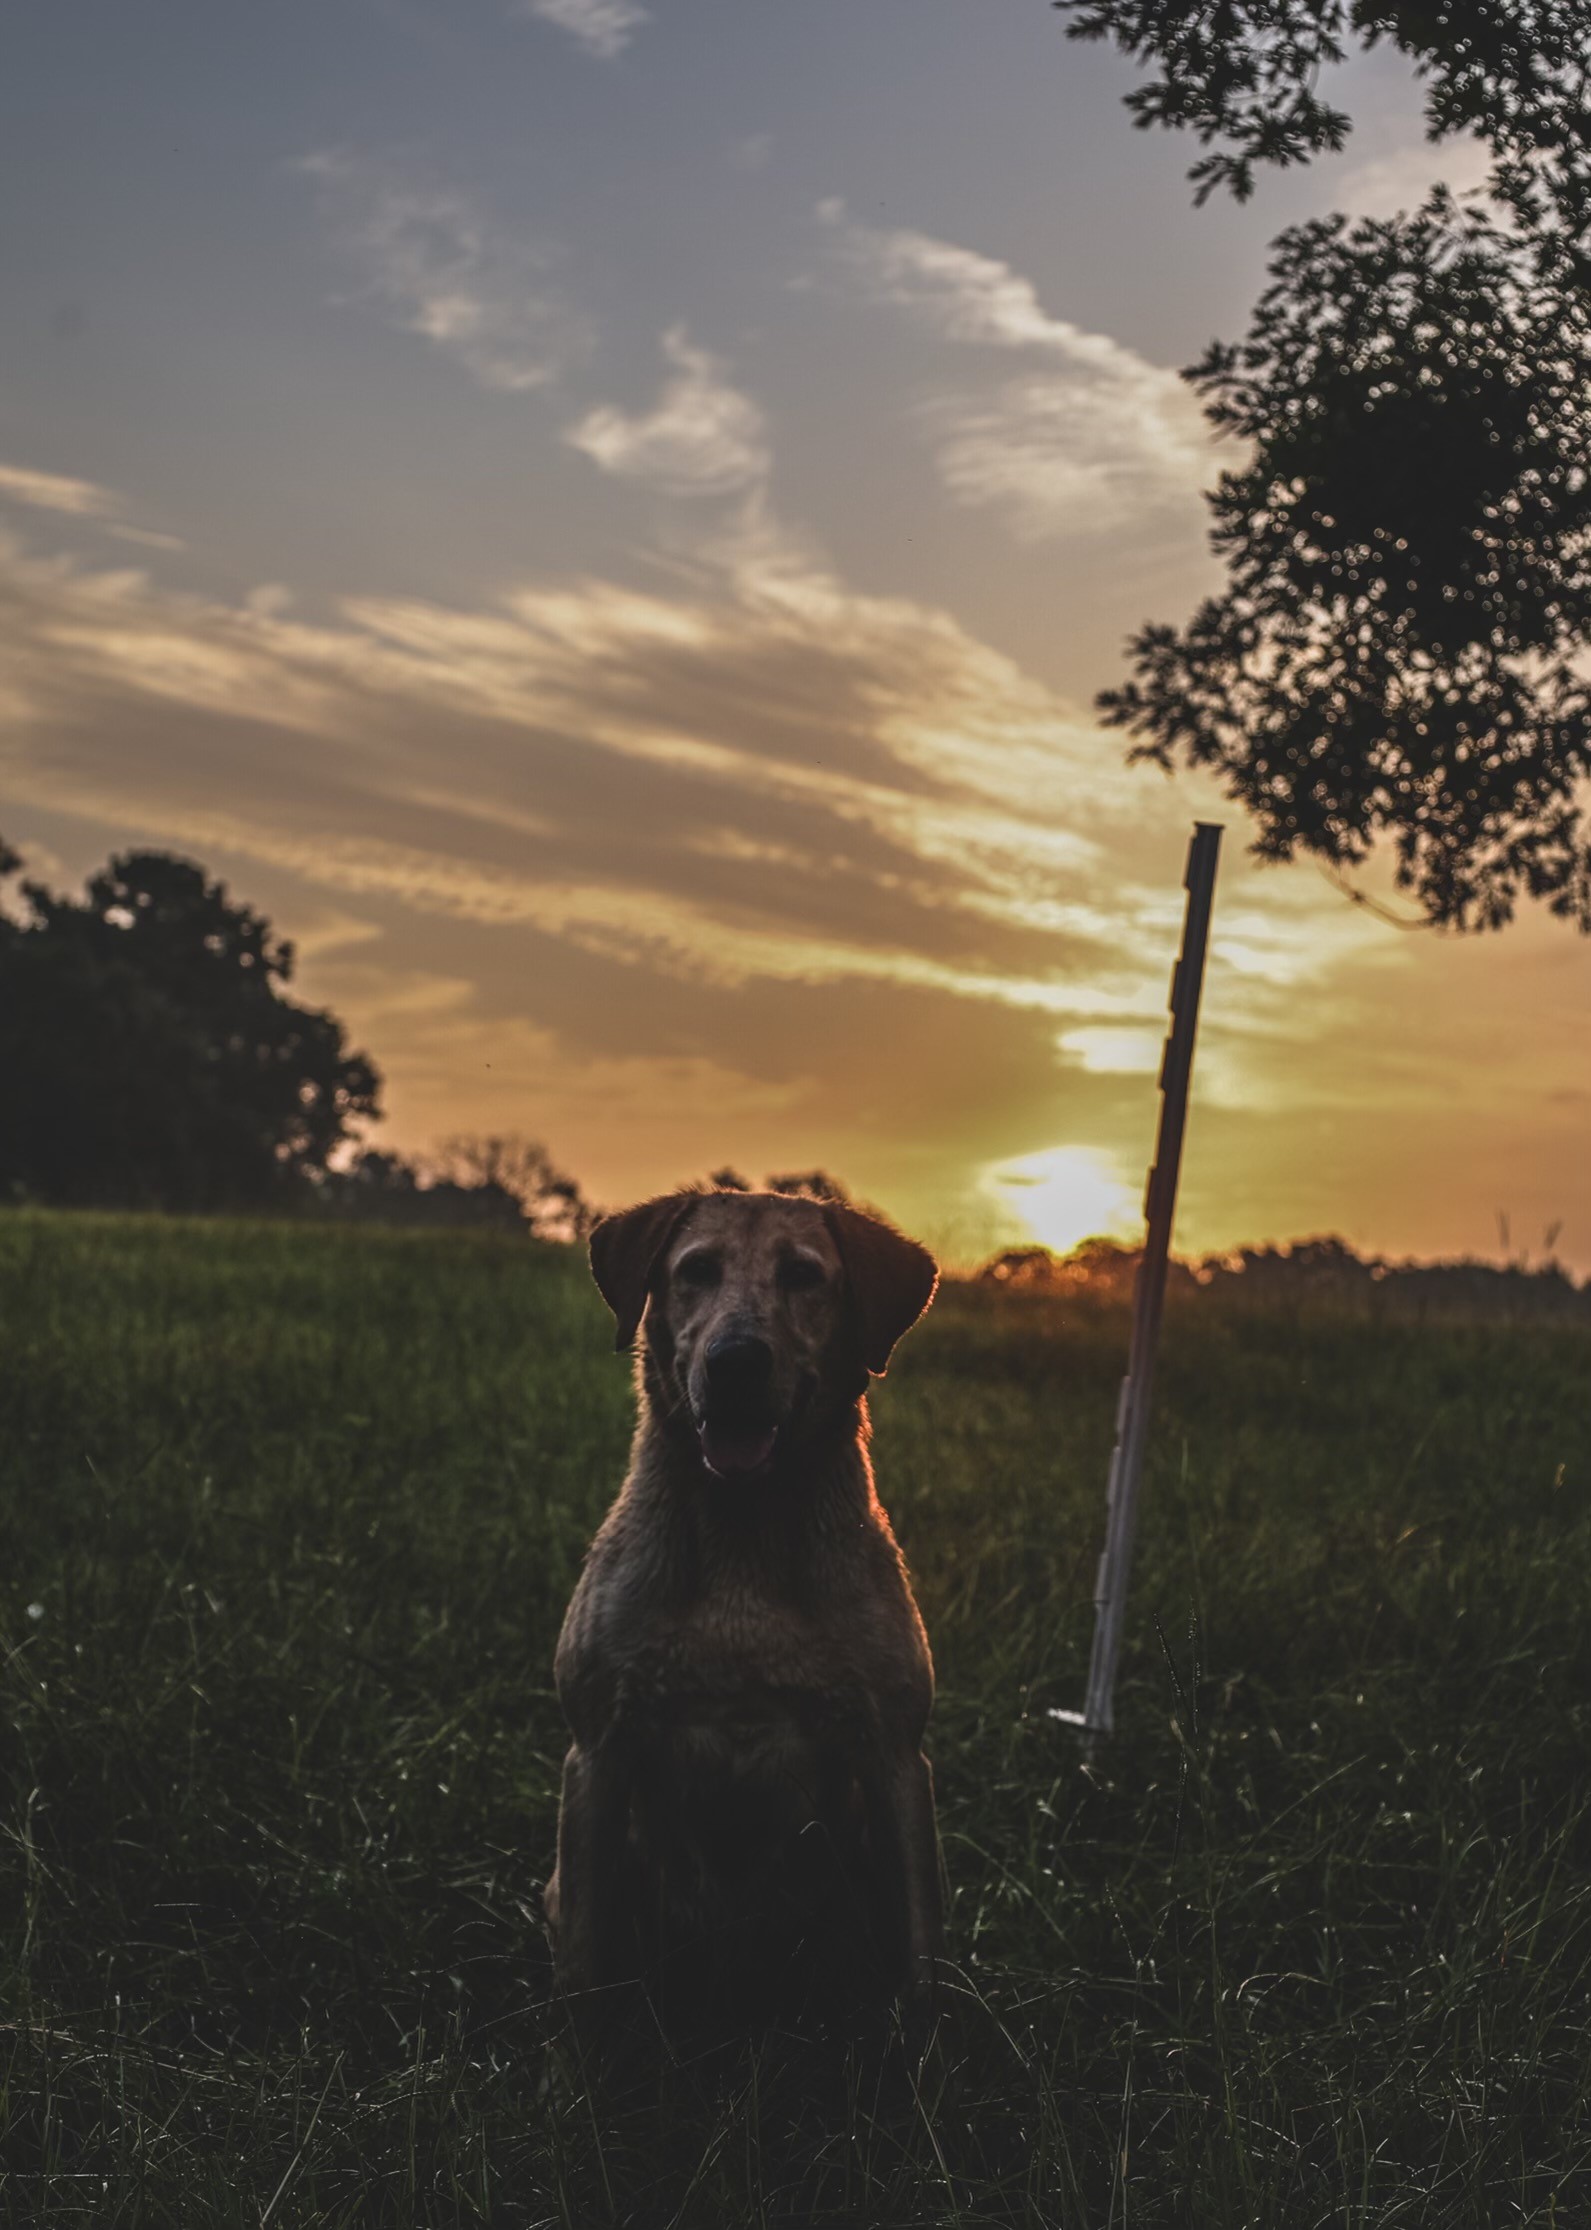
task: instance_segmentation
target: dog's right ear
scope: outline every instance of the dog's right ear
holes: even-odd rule
[[[857,1319],[866,1373],[884,1376],[893,1347],[929,1306],[938,1285],[938,1266],[928,1251],[874,1215],[836,1204],[825,1211],[845,1268]]]
[[[601,1219],[590,1233],[589,1254],[595,1283],[616,1318],[615,1350],[621,1352],[631,1344],[643,1316],[655,1267],[688,1209],[694,1204],[694,1196],[677,1194],[660,1197]]]

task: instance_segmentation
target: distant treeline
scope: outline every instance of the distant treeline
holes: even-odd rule
[[[515,1135],[464,1135],[449,1140],[429,1155],[411,1156],[370,1148],[361,1149],[342,1166],[321,1173],[301,1201],[302,1210],[343,1220],[423,1228],[469,1228],[527,1232],[538,1239],[566,1243],[583,1240],[597,1216],[576,1181],[559,1170],[541,1144]]]
[[[296,955],[267,919],[191,861],[141,850],[112,857],[77,901],[20,877],[21,857],[0,839],[0,885],[13,885],[0,912],[0,1204],[283,1213],[408,1226],[501,1229],[569,1243],[585,1238],[596,1211],[543,1145],[516,1135],[456,1136],[426,1155],[372,1148],[358,1133],[381,1118],[381,1074],[369,1055],[349,1049],[341,1021],[288,996]],[[814,1170],[766,1177],[766,1188],[836,1201],[850,1197],[840,1181]],[[707,1181],[721,1189],[750,1190],[750,1180],[725,1167]]]
[[[1169,1265],[1168,1298],[1184,1302],[1205,1294],[1254,1306],[1325,1305],[1362,1315],[1591,1317],[1591,1282],[1580,1286],[1551,1254],[1554,1232],[1539,1263],[1517,1260],[1500,1266],[1472,1259],[1417,1263],[1362,1256],[1339,1237],[1317,1238],[1281,1246],[1250,1247]],[[1008,1250],[990,1260],[977,1274],[981,1281],[1025,1291],[1124,1300],[1130,1297],[1143,1250],[1092,1238],[1064,1256],[1036,1246]]]
[[[358,1144],[357,1129],[381,1118],[381,1074],[367,1054],[349,1049],[340,1020],[290,998],[294,947],[196,864],[151,851],[113,857],[75,901],[19,876],[21,858],[0,840],[0,883],[16,883],[0,916],[0,1202],[196,1211],[239,1210],[525,1229],[553,1238],[580,1238],[592,1218],[578,1188],[539,1146],[516,1137],[454,1138],[431,1156],[413,1159]]]
[[[196,864],[156,852],[131,852],[109,860],[78,902],[21,879],[0,914],[0,1203],[286,1213],[422,1227],[459,1226],[525,1232],[552,1241],[583,1241],[597,1212],[541,1144],[515,1135],[453,1137],[430,1154],[407,1156],[363,1143],[357,1129],[381,1118],[381,1075],[369,1056],[349,1049],[338,1018],[290,999],[294,947]],[[1172,1295],[1213,1292],[1262,1304],[1324,1301],[1363,1312],[1591,1314],[1591,1286],[1579,1287],[1552,1257],[1549,1232],[1542,1262],[1401,1264],[1361,1256],[1336,1237],[1172,1264]],[[1129,1296],[1139,1251],[1094,1238],[1061,1257],[1039,1246],[1006,1250],[976,1273],[981,1280],[1015,1289]],[[845,1183],[815,1168],[764,1177],[762,1188],[824,1201],[849,1201]],[[721,1190],[750,1190],[752,1180],[725,1166],[706,1180]],[[0,840],[0,885],[18,879],[21,859]]]

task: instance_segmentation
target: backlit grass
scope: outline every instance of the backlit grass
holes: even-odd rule
[[[866,2061],[774,2039],[602,2093],[584,2085],[550,1997],[537,1897],[551,1861],[562,1728],[550,1686],[551,1647],[585,1541],[623,1472],[631,1394],[604,1312],[573,1255],[479,1237],[14,1214],[0,1217],[0,2201],[16,2224],[1250,2224],[1477,2225],[1590,2221],[1591,2117],[1591,1338],[1584,1329],[1383,1325],[1185,1305],[1168,1319],[1117,1739],[1089,1773],[1047,1707],[1081,1702],[1113,1403],[1127,1338],[1120,1311],[951,1287],[903,1349],[875,1404],[881,1486],[915,1570],[941,1676],[933,1739],[960,1980],[930,2050]]]

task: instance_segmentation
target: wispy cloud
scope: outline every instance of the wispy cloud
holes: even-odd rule
[[[828,199],[818,206],[820,220],[835,228],[840,251],[872,298],[920,311],[953,340],[1005,347],[1056,348],[1070,355],[1082,350],[1109,364],[1120,353],[1119,345],[1101,336],[1092,336],[1044,311],[1032,283],[1003,262],[915,230],[874,228],[852,221],[842,200]]]
[[[1090,364],[1062,374],[1039,373],[1001,383],[991,394],[948,397],[925,404],[920,417],[936,449],[940,474],[949,493],[962,504],[994,508],[1021,541],[1035,542],[1112,534],[1168,513],[1185,515],[1191,532],[1198,528],[1193,506],[1208,469],[1202,440],[1179,394],[1171,397],[1153,376],[1104,377]]]
[[[522,12],[548,23],[567,33],[592,55],[609,61],[622,53],[640,27],[649,20],[648,11],[631,0],[524,0]]]
[[[0,464],[0,498],[31,508],[73,516],[95,518],[111,517],[121,506],[113,493],[93,482],[29,468]]]
[[[1046,311],[1032,282],[999,260],[914,230],[873,228],[852,222],[841,203],[830,200],[818,212],[834,230],[842,262],[868,299],[907,310],[954,344],[1029,357],[1031,370],[931,395],[916,412],[949,493],[963,504],[994,507],[1018,537],[1032,541],[1116,532],[1163,513],[1190,512],[1209,469],[1209,440],[1196,403],[1175,372],[1153,365],[1109,336],[1092,333]]]
[[[130,523],[118,515],[125,506],[112,490],[84,479],[0,463],[0,506],[8,502],[31,509],[83,520],[113,538],[143,547],[164,551],[179,551],[186,546],[176,535]]]
[[[498,608],[461,613],[414,601],[356,600],[335,628],[159,594],[144,583],[13,561],[0,575],[9,609],[0,677],[15,708],[8,782],[68,810],[178,818],[196,843],[195,802],[213,787],[176,738],[188,718],[200,757],[219,747],[231,724],[268,720],[277,742],[235,766],[226,844],[276,860],[344,897],[380,892],[418,910],[535,927],[572,945],[684,978],[894,981],[1076,1018],[1116,1005],[1126,961],[1095,891],[1095,835],[1138,787],[1048,692],[939,611],[855,594],[826,574],[753,554],[701,571],[695,589],[665,596],[597,582],[519,591]],[[141,705],[170,747],[133,776]],[[96,710],[110,697],[121,703],[114,749]],[[1084,764],[1096,775],[1086,817],[1077,810]],[[63,716],[74,740],[58,749],[44,739]],[[1074,955],[1087,951],[1090,980],[1073,983]]]
[[[891,983],[1076,1024],[1157,1014],[1175,908],[1122,865],[1157,816],[1175,830],[1186,803],[1132,773],[1061,699],[938,608],[854,591],[821,568],[751,541],[666,595],[595,580],[519,590],[494,607],[462,612],[415,600],[351,599],[336,626],[166,594],[133,577],[85,574],[13,554],[0,562],[0,681],[9,702],[8,788],[57,809],[122,820],[284,865],[340,898],[379,896],[420,912],[534,929],[571,947],[679,980]],[[1243,973],[1263,1000],[1314,974],[1335,948],[1302,932],[1285,909],[1243,916]],[[202,807],[217,752],[228,759],[227,804]],[[1345,934],[1361,934],[1361,918],[1323,897]]]
[[[1436,144],[1424,141],[1355,164],[1347,170],[1332,195],[1333,205],[1356,217],[1384,218],[1419,207],[1440,179],[1462,195],[1482,190],[1489,184],[1492,162],[1490,152],[1480,141],[1465,137]]]
[[[1062,698],[939,607],[856,590],[755,517],[646,590],[599,578],[531,584],[474,609],[392,598],[349,599],[333,622],[298,619],[275,597],[237,607],[0,548],[0,790],[24,807],[194,852],[276,907],[287,877],[297,915],[379,925],[349,953],[332,939],[310,991],[336,1000],[391,1067],[409,1122],[526,1121],[581,1144],[581,1171],[601,1186],[604,1153],[632,1184],[644,1138],[647,1182],[696,1165],[705,1139],[760,1163],[819,1154],[864,1186],[893,1171],[900,1202],[955,1201],[983,1166],[1133,1125],[1142,1081],[1100,1033],[1161,1031],[1188,794],[1134,771]],[[1201,1067],[1210,1104],[1252,1106],[1279,1034],[1334,1026],[1333,970],[1381,929],[1311,879],[1294,877],[1223,909]],[[408,969],[421,1009],[377,1026],[383,997]],[[622,1103],[597,1089],[623,1057]]]
[[[382,304],[403,329],[422,336],[463,364],[485,388],[512,393],[544,387],[590,345],[587,321],[564,299],[553,279],[559,256],[550,243],[510,233],[492,223],[468,195],[409,182],[380,162],[334,149],[303,158],[295,167],[318,184],[329,203],[340,248],[361,273],[364,293]]]
[[[731,383],[718,360],[692,343],[683,327],[675,326],[663,337],[664,354],[675,368],[652,410],[633,416],[610,406],[593,409],[566,430],[565,439],[606,471],[621,478],[647,482],[674,493],[716,495],[742,490],[764,481],[770,465],[763,420],[758,406]]]
[[[137,546],[167,552],[183,550],[186,546],[182,538],[163,531],[144,528],[118,521],[109,523],[106,530],[113,537]]]

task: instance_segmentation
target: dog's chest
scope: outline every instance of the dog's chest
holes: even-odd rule
[[[861,1734],[866,1694],[839,1633],[757,1592],[719,1588],[711,1596],[658,1622],[635,1642],[623,1683],[623,1713],[649,1763],[649,1776],[665,1782],[687,1803],[732,1790],[754,1793],[784,1816],[817,1817]]]
[[[824,1698],[747,1686],[731,1692],[686,1689],[658,1699],[647,1720],[632,1829],[638,1848],[660,1867],[666,1905],[695,1911],[696,1921],[716,1925],[712,1896],[761,1881],[764,1890],[794,1867],[786,1888],[794,1892],[817,1848],[806,1849],[814,1834],[830,1856],[854,1839],[858,1788],[853,1750]]]
[[[754,1740],[754,1730],[772,1719],[807,1718],[852,1686],[856,1676],[842,1637],[818,1623],[764,1603],[744,1603],[720,1596],[694,1609],[657,1619],[636,1635],[627,1651],[623,1690],[631,1714],[672,1720],[683,1708]]]
[[[737,1791],[795,1823],[819,1816],[840,1760],[837,1730],[819,1698],[747,1687],[733,1693],[691,1692],[670,1694],[649,1717],[653,1767],[686,1803],[719,1801]]]
[[[686,1947],[689,1983],[711,1996],[784,1972],[792,1958],[805,1987],[816,1951],[856,1925],[864,1856],[864,1807],[855,1753],[826,1695],[746,1684],[730,1690],[673,1689],[655,1699],[644,1723],[644,1757],[634,1790],[629,1833],[631,1853],[649,1884],[646,1927],[658,1930],[655,1948],[664,1959]]]

